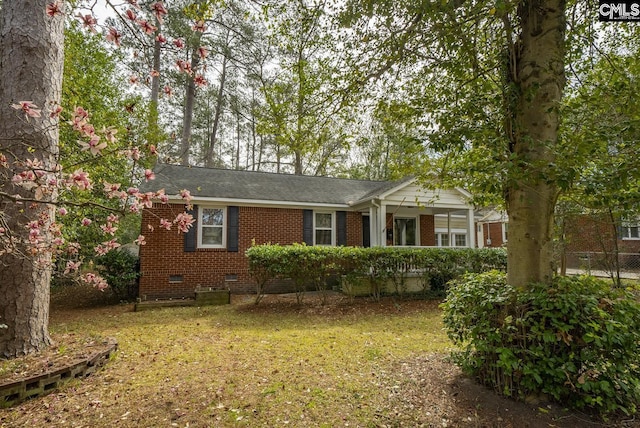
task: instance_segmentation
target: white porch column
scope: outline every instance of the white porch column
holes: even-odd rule
[[[451,230],[451,210],[447,210],[447,230],[448,240],[448,244],[449,248],[454,246],[454,241]]]
[[[378,228],[379,240],[380,244],[379,245],[384,247],[387,246],[386,237],[387,233],[386,206],[381,200],[381,204],[379,212],[380,218],[380,227]]]
[[[369,217],[370,223],[369,228],[370,242],[370,246],[373,247],[378,246],[378,235],[377,231],[379,228],[378,223],[379,225],[378,216],[378,208],[372,205],[369,209]]]
[[[474,222],[474,212],[473,208],[469,208],[467,214],[468,225],[469,247],[471,248],[475,248],[475,244],[476,240],[475,241],[476,233],[476,228]]]

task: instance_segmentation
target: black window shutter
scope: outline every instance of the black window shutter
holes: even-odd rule
[[[303,210],[303,242],[308,245],[313,245],[313,210]]]
[[[337,229],[337,233],[336,244],[339,246],[347,246],[347,215],[346,211],[336,211]]]
[[[227,249],[230,252],[238,252],[239,230],[239,206],[227,206]]]
[[[197,243],[198,217],[198,205],[193,205],[191,210],[187,210],[186,212],[194,217],[195,221],[184,235],[184,252],[196,252]]]

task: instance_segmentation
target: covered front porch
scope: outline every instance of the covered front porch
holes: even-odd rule
[[[474,207],[468,202],[470,195],[462,189],[438,190],[434,191],[421,189],[412,180],[401,184],[373,198],[354,204],[354,208],[363,215],[363,246],[450,247],[461,247],[472,248],[476,247]]]

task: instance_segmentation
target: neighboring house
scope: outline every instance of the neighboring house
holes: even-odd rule
[[[572,215],[564,221],[566,266],[570,268],[592,269],[601,270],[611,266],[611,257],[618,258],[621,269],[631,271],[640,271],[640,220],[626,221],[612,220],[609,216],[587,215]]]
[[[254,283],[249,275],[245,251],[254,244],[271,243],[285,245],[295,243],[338,246],[448,246],[475,247],[474,207],[467,203],[470,195],[462,189],[440,190],[424,190],[412,179],[390,182],[357,180],[203,168],[160,164],[155,169],[156,179],[145,184],[142,191],[156,191],[162,189],[169,195],[176,195],[183,189],[188,189],[192,196],[193,214],[197,221],[188,233],[182,234],[173,229],[168,231],[159,227],[160,218],[171,219],[184,209],[184,202],[177,196],[170,199],[168,204],[154,203],[152,208],[143,210],[142,229],[147,242],[140,250],[140,296],[145,299],[190,297],[197,287],[227,288],[236,293],[254,292]],[[271,292],[286,291],[273,286]]]
[[[477,246],[480,248],[488,247],[493,248],[497,248],[506,246],[508,235],[508,218],[506,213],[492,209],[488,209],[490,210],[481,212],[481,216],[477,221]]]

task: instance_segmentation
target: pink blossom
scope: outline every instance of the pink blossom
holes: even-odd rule
[[[75,15],[82,21],[83,25],[86,29],[89,29],[92,33],[96,33],[95,25],[96,26],[97,25],[97,21],[93,15],[89,14],[83,15],[79,14]]]
[[[142,19],[136,21],[143,31],[147,34],[152,34],[158,29],[146,20]]]
[[[75,107],[74,112],[74,116],[81,120],[83,119],[87,119],[89,115],[89,113],[82,107]]]
[[[78,140],[80,146],[82,151],[88,151],[94,156],[98,155],[103,149],[107,147],[107,143],[99,143],[100,137],[97,135],[92,135],[89,142],[85,142]]]
[[[103,291],[108,288],[108,284],[105,279],[100,276],[93,273],[88,273],[82,276],[82,280],[86,283],[96,288],[101,291]]]
[[[149,224],[147,224],[147,227],[149,231],[153,232],[155,229],[153,225]]]
[[[64,243],[65,241],[63,237],[55,237],[52,242],[52,245],[55,247],[61,247]]]
[[[185,44],[183,39],[178,38],[173,41],[174,46],[179,49],[181,49],[185,47]]]
[[[157,156],[158,154],[157,150],[155,145],[151,144],[149,147],[149,151],[151,155]]]
[[[166,204],[167,203],[169,198],[166,194],[164,189],[160,189],[160,190],[156,192],[156,198],[160,199],[160,201],[164,204]]]
[[[115,223],[119,223],[120,218],[115,214],[112,213],[107,217],[107,221],[110,222]]]
[[[144,173],[146,181],[154,180],[155,179],[155,175],[152,170],[148,169],[146,169]]]
[[[135,75],[131,75],[129,78],[129,83],[133,85],[137,84],[139,81],[139,77]]]
[[[112,222],[108,222],[105,224],[100,226],[100,227],[104,233],[108,234],[113,236],[118,229],[118,228],[111,223]]]
[[[51,111],[50,114],[50,118],[58,118],[63,110],[64,109],[60,106],[56,106],[56,108]]]
[[[200,74],[197,74],[194,78],[194,84],[199,87],[203,87],[207,85],[208,83],[204,76]]]
[[[186,233],[195,221],[192,215],[184,212],[178,214],[174,220],[174,222],[177,226],[180,232]]]
[[[70,255],[78,254],[80,248],[80,244],[78,243],[70,243],[67,247],[67,253]]]
[[[129,9],[125,12],[127,18],[132,21],[136,21],[137,17],[137,16],[133,10]]]
[[[143,235],[139,235],[137,239],[133,242],[140,246],[141,246],[146,244],[145,237]]]
[[[60,207],[58,210],[58,215],[63,216],[67,215],[68,213],[67,209],[63,207]]]
[[[201,46],[198,49],[198,55],[199,55],[201,59],[205,59],[207,56],[209,52],[205,47]]]
[[[140,9],[140,7],[138,3],[138,0],[128,0],[126,1],[134,7],[138,9]]]
[[[55,0],[57,1],[48,4],[46,8],[46,12],[48,16],[52,17],[59,16],[63,14],[62,9],[63,6],[61,1],[59,0]]]
[[[25,114],[27,121],[31,117],[36,118],[41,116],[41,110],[31,101],[21,101],[16,104],[12,104],[12,107],[17,110],[22,110]]]
[[[139,189],[135,187],[130,187],[127,189],[127,193],[132,196],[134,195],[139,194]]]
[[[164,94],[171,98],[172,95],[172,88],[170,86],[166,85],[163,89]]]
[[[180,72],[183,72],[189,75],[191,75],[193,72],[192,68],[190,63],[184,60],[176,60],[176,65]]]
[[[165,36],[161,34],[158,34],[156,37],[156,41],[160,43],[161,44],[163,44],[167,42],[167,40]]]
[[[118,130],[113,127],[109,127],[107,128],[103,127],[101,131],[104,135],[105,139],[111,143],[115,143],[116,139],[115,134],[117,134]]]
[[[159,22],[162,23],[162,17],[166,15],[167,15],[167,11],[162,2],[158,1],[151,6],[152,11],[153,11],[158,19]]]
[[[136,214],[140,212],[140,206],[138,204],[134,204],[129,207],[129,211],[134,214]]]
[[[122,35],[116,28],[110,27],[107,35],[106,36],[106,40],[111,42],[115,44],[116,46],[120,47],[121,45],[121,41]]]
[[[160,76],[160,72],[154,69],[149,72],[151,73],[149,73],[151,77],[158,77]]]
[[[140,159],[141,155],[139,148],[135,147],[125,151],[125,155],[129,158],[136,161]]]
[[[188,203],[191,201],[192,197],[189,190],[184,189],[180,191],[180,197]]]
[[[89,226],[92,222],[93,221],[86,217],[82,219],[81,224],[81,225],[85,227]]]
[[[206,26],[204,21],[203,20],[199,20],[192,26],[193,31],[205,32],[206,30]]]
[[[3,154],[0,154],[0,166],[5,167],[3,168],[8,168],[8,161],[7,157]],[[155,150],[155,145],[154,148]]]
[[[65,266],[64,274],[68,274],[72,272],[76,272],[79,268],[81,264],[81,261],[75,262],[71,261],[67,261],[66,268]]]
[[[160,220],[160,227],[166,229],[166,230],[170,230],[172,225],[172,223],[167,220],[168,219],[162,218]]]
[[[139,204],[146,208],[151,208],[153,203],[152,199],[154,195],[154,193],[152,192],[148,192],[146,193],[138,195],[140,196],[140,200]]]
[[[82,169],[78,169],[72,173],[69,177],[69,183],[76,186],[81,190],[88,190],[92,188],[91,182],[87,172],[83,171]]]

